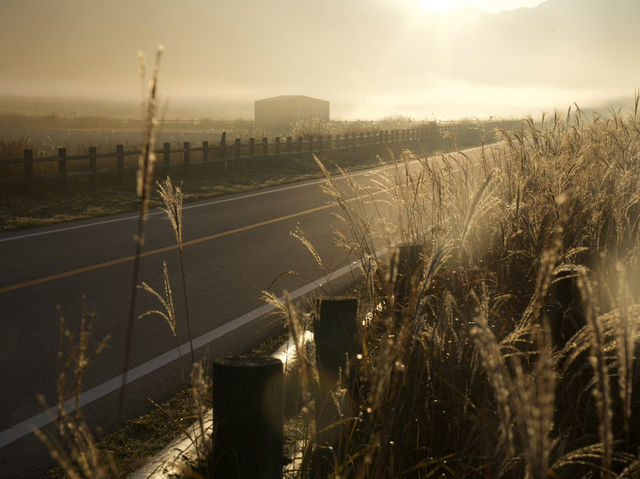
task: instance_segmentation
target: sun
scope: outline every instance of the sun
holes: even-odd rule
[[[435,10],[440,12],[444,12],[463,3],[466,0],[418,0],[418,3],[424,8]]]

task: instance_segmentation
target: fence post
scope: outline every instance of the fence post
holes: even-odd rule
[[[573,268],[568,270],[560,271],[553,282],[550,289],[551,302],[550,321],[553,345],[560,349],[565,346],[568,340],[586,324],[585,312],[582,303],[580,290],[578,284],[578,277],[579,273],[577,269]]]
[[[341,147],[340,143],[341,137],[341,136],[342,135],[338,134],[336,136],[336,149],[340,149]]]
[[[282,458],[284,411],[283,384],[283,366],[281,360],[271,357],[258,356],[251,358],[230,358],[214,360],[212,369],[213,383],[213,451],[210,461],[211,471],[215,477],[233,478],[282,479]]]
[[[235,156],[236,160],[239,160],[241,156],[241,140],[240,138],[236,138],[235,141]]]
[[[116,147],[116,165],[118,172],[118,177],[121,183],[124,181],[124,145],[118,144]]]
[[[347,387],[348,393],[344,413],[349,418],[353,412],[350,407],[350,393],[354,393],[351,381],[353,377],[353,364],[361,350],[360,331],[357,314],[358,308],[358,298],[338,297],[318,300],[315,305],[317,309],[314,322],[314,338],[316,345],[316,356],[320,378],[320,386],[315,395],[315,410],[317,429],[316,444],[336,446],[336,440],[340,435],[340,418],[331,397],[331,392],[335,387],[342,370],[342,377],[350,379],[343,386]]]
[[[262,155],[265,157],[269,156],[268,155],[268,139],[267,137],[263,137],[262,140]]]
[[[249,139],[249,155],[252,157],[256,156],[255,155],[255,137],[254,139],[253,137]]]
[[[275,137],[275,154],[278,158],[280,155],[280,137]]]
[[[163,158],[164,164],[166,168],[166,175],[168,176],[170,175],[171,159],[171,147],[170,143],[166,142],[164,143],[163,144]]]
[[[298,152],[302,153],[303,151],[303,138],[300,136],[299,135],[297,142],[298,140]]]
[[[421,272],[422,261],[421,254],[423,247],[421,244],[399,244],[395,249],[391,258],[390,270],[392,283],[394,287],[394,305],[397,318],[403,309],[409,308],[409,301],[412,287],[417,286],[418,276]]]
[[[60,181],[60,185],[62,189],[66,190],[67,188],[68,173],[67,170],[67,155],[66,148],[58,148],[58,155],[59,159],[58,161],[59,175],[61,176]]]
[[[289,135],[286,139],[286,145],[288,155],[291,156],[292,154],[292,137],[290,136]]]
[[[184,154],[183,158],[184,168],[185,172],[190,169],[190,142],[183,142]]]
[[[207,140],[203,140],[202,145],[202,158],[203,162],[206,166],[209,160],[209,145]]]
[[[93,146],[89,148],[89,160],[91,176],[90,177],[90,185],[92,188],[95,187],[97,168],[96,155],[97,157],[97,147]]]
[[[33,161],[33,151],[30,149],[24,149],[23,154],[24,152],[24,169],[26,180],[26,189],[30,190],[33,185],[34,174]]]
[[[310,136],[308,142],[309,140],[308,150],[309,152],[313,152],[314,150],[314,140],[313,136]]]
[[[219,146],[219,157],[223,160],[224,166],[224,170],[228,172],[228,166],[226,146],[226,131],[223,131],[220,141]]]

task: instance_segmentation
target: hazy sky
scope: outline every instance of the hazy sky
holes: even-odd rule
[[[52,96],[135,100],[139,98],[138,51],[144,51],[150,63],[159,42],[166,46],[160,74],[160,94],[173,105],[190,102],[206,117],[252,116],[254,99],[284,94],[302,94],[330,100],[332,117],[357,118],[402,114],[418,118],[485,117],[492,115],[516,115],[563,108],[576,101],[587,107],[623,96],[631,98],[640,81],[640,66],[635,49],[640,42],[640,2],[633,0],[249,0],[1,0],[0,9],[0,95]]]

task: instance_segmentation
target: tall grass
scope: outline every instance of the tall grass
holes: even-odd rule
[[[637,96],[634,112],[587,117],[578,107],[537,124],[526,120],[518,133],[502,132],[503,143],[474,157],[458,153],[432,161],[405,153],[392,174],[380,178],[376,187],[365,188],[352,179],[347,194],[328,178],[327,189],[340,207],[345,226],[339,241],[363,260],[365,279],[361,294],[366,355],[356,363],[360,400],[349,428],[342,428],[331,471],[335,477],[629,477],[638,471],[640,436],[640,388],[638,278],[640,207],[640,122]],[[377,246],[410,242],[423,245],[423,265],[419,280],[413,282],[406,308],[394,307],[394,276],[387,263],[373,254]],[[558,299],[558,288],[571,280],[576,284],[582,319],[576,326]],[[319,477],[309,460],[296,473],[301,477]],[[567,343],[556,343],[551,333],[559,327],[569,331]]]

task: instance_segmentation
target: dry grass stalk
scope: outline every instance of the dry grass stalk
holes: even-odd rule
[[[136,299],[139,279],[140,259],[144,242],[145,230],[151,194],[151,183],[153,176],[153,168],[155,160],[154,148],[155,140],[155,130],[157,123],[156,115],[157,87],[159,64],[164,48],[159,45],[156,56],[156,62],[150,83],[148,95],[146,125],[143,152],[139,160],[139,165],[137,175],[137,193],[140,199],[140,207],[137,232],[135,239],[135,257],[133,270],[125,346],[119,403],[117,411],[118,423],[122,424],[127,381],[135,318]]]
[[[165,206],[164,210],[171,223],[175,235],[178,248],[178,252],[183,290],[183,295],[185,312],[185,316],[190,347],[191,359],[192,363],[195,363],[195,356],[193,348],[193,340],[191,322],[189,311],[189,306],[188,291],[184,263],[183,238],[183,196],[181,186],[174,186],[168,176],[164,183],[157,183],[157,188]]]

